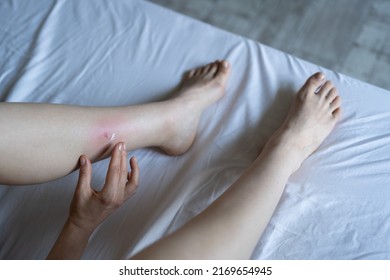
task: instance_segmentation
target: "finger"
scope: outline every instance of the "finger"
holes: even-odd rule
[[[121,152],[120,169],[119,188],[123,191],[127,182],[127,173],[128,175],[127,168],[127,153],[126,148],[124,142],[123,144],[123,148]]]
[[[122,144],[121,142],[114,146],[112,153],[111,158],[106,177],[106,179],[104,187],[102,191],[112,195],[115,195],[119,181],[121,169],[121,152],[123,148],[123,142]]]
[[[92,166],[91,163],[87,157],[88,156],[82,155],[79,159],[80,170],[79,171],[79,176],[77,186],[77,190],[82,191],[90,191],[91,187],[92,170]]]
[[[135,191],[139,183],[139,168],[136,157],[131,157],[130,162],[131,172],[128,173],[128,181],[125,189],[127,198],[131,196]]]

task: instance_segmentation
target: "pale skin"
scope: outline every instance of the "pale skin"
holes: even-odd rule
[[[297,94],[289,113],[284,123],[269,140],[263,150],[254,162],[226,192],[204,211],[177,231],[152,245],[136,255],[134,259],[248,259],[269,221],[281,197],[288,179],[291,174],[296,171],[304,160],[317,149],[334,127],[340,115],[340,99],[336,90],[329,81],[324,83],[324,77],[320,72],[309,79]],[[323,84],[318,94],[313,93]]]
[[[135,193],[138,184],[139,170],[136,158],[132,157],[130,160],[131,173],[127,171],[127,155],[126,148],[124,143],[118,143],[114,148],[112,152],[112,156],[108,170],[105,183],[101,191],[96,191],[91,187],[92,165],[86,156],[80,156],[80,173],[79,178],[73,199],[71,204],[68,218],[57,240],[48,256],[48,259],[79,259],[83,252],[94,229],[129,198]]]
[[[189,71],[176,98],[163,102],[120,108],[88,108],[53,105],[1,104],[0,117],[7,116],[14,122],[9,125],[2,123],[0,129],[12,131],[15,127],[29,129],[28,133],[21,132],[25,147],[19,143],[14,144],[20,151],[10,148],[11,152],[19,155],[6,163],[0,161],[0,182],[10,184],[40,183],[62,176],[80,166],[79,179],[70,210],[69,216],[59,237],[48,257],[52,259],[75,259],[80,258],[91,234],[95,228],[133,194],[138,183],[139,170],[135,157],[130,160],[131,172],[127,171],[126,151],[145,146],[156,146],[170,154],[182,154],[191,147],[202,111],[222,97],[230,71],[230,65],[225,61],[217,62]],[[204,211],[178,230],[135,255],[134,259],[248,259],[267,225],[280,199],[289,176],[296,171],[304,160],[315,151],[332,130],[340,116],[340,98],[336,89],[320,72],[308,79],[298,92],[285,121],[269,140],[255,161],[226,192]],[[91,161],[99,160],[112,154],[105,184],[101,192],[95,192],[90,184],[92,173]],[[38,150],[44,141],[47,157],[41,153],[31,154],[32,147]],[[21,164],[28,169],[22,177],[18,172]],[[12,135],[0,143],[1,148],[16,135]],[[47,130],[38,125],[41,119],[47,120],[44,126]],[[30,166],[32,157],[35,161],[38,156],[38,165]],[[66,150],[61,150],[62,145],[68,146]],[[27,153],[30,159],[22,157]],[[28,119],[28,124],[23,124]]]
[[[128,151],[143,147],[158,147],[167,153],[173,155],[180,155],[189,149],[195,137],[197,127],[202,111],[222,97],[230,69],[227,64],[223,67],[224,63],[217,61],[189,72],[180,89],[172,99],[165,101],[132,106],[114,107],[87,107],[34,103],[0,103],[0,155],[0,183],[10,185],[32,184],[46,182],[63,176],[77,169],[80,155],[86,155],[93,163],[109,156],[115,144],[124,142]]]

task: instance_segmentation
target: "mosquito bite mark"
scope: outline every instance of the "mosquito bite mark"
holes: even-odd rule
[[[114,141],[117,137],[116,133],[112,133],[104,132],[103,135],[104,139],[105,139],[109,142],[110,142]]]

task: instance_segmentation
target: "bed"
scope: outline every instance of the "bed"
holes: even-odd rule
[[[390,92],[311,63],[253,41],[200,22],[148,2],[135,0],[58,1],[50,0],[35,1],[3,0],[0,5],[0,101],[5,102],[44,102],[93,106],[116,106],[168,99],[172,91],[179,83],[185,71],[217,59],[226,59],[232,64],[232,71],[224,98],[203,113],[194,146],[185,155],[172,157],[150,148],[132,151],[128,156],[137,155],[141,170],[141,183],[136,194],[112,216],[99,226],[92,236],[82,259],[122,259],[130,257],[155,241],[175,230],[201,211],[226,190],[254,159],[270,135],[280,124],[286,114],[293,96],[309,75],[320,70],[337,86],[343,101],[342,117],[333,132],[318,149],[289,180],[282,198],[265,232],[259,241],[252,255],[252,259],[390,259]],[[31,186],[0,186],[0,259],[44,259],[57,237],[67,216],[69,206],[79,174],[75,172],[63,178],[43,184]],[[98,187],[103,185],[109,159],[94,164],[93,185]]]

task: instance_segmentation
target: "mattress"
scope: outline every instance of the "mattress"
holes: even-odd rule
[[[0,102],[44,102],[90,106],[117,106],[143,103],[167,99],[180,81],[184,72],[217,59],[227,59],[233,67],[224,98],[203,113],[193,147],[185,155],[172,157],[150,148],[134,150],[128,156],[137,156],[141,170],[141,181],[137,194],[95,230],[83,255],[82,259],[122,259],[130,257],[157,240],[178,228],[204,209],[228,188],[255,158],[269,137],[281,123],[285,116],[295,93],[310,74],[321,70],[338,88],[343,101],[341,118],[334,130],[317,151],[305,161],[299,170],[290,177],[280,202],[268,226],[253,252],[252,259],[390,259],[390,92],[311,63],[261,44],[184,16],[151,3],[137,0],[96,1],[58,0],[27,1],[19,0],[2,0],[0,6]],[[66,218],[79,173],[75,172],[57,180],[33,186],[0,186],[0,259],[44,259],[55,241]],[[103,186],[109,159],[94,164],[93,186]]]

